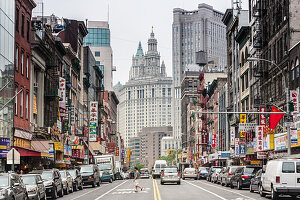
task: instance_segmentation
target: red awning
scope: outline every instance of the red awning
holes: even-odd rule
[[[41,156],[41,153],[36,151],[25,149],[19,147],[15,147],[15,149],[19,152],[21,157],[28,157],[32,156],[39,157]]]

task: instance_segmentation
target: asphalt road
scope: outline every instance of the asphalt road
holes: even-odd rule
[[[171,184],[164,185],[160,185],[160,180],[146,179],[139,180],[140,185],[145,189],[136,193],[134,189],[133,179],[130,180],[115,181],[112,183],[104,183],[99,187],[94,188],[90,187],[85,187],[84,190],[78,191],[58,199],[61,200],[193,200],[197,199],[208,200],[265,200],[270,199],[270,197],[264,198],[260,197],[258,193],[250,193],[248,189],[239,190],[226,187],[208,182],[204,180],[182,180],[181,185]],[[292,200],[292,198],[287,197],[281,199]]]

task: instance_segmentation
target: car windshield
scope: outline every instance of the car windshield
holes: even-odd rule
[[[9,185],[8,176],[0,176],[0,187],[5,187]]]
[[[207,173],[209,172],[205,169],[201,169],[200,172],[203,173]]]
[[[141,171],[141,174],[148,174],[150,172],[146,171]]]
[[[251,175],[256,173],[259,169],[260,168],[246,168],[245,167],[244,174]]]
[[[163,171],[166,173],[177,173],[177,169],[175,168],[167,168]]]
[[[186,168],[184,171],[194,172],[196,170],[193,168]]]
[[[76,170],[70,170],[69,172],[72,177],[76,177]]]
[[[66,177],[66,172],[61,172],[60,170],[61,177],[64,178]]]
[[[231,169],[231,173],[234,173],[238,167],[232,167]]]
[[[111,165],[109,164],[99,164],[98,167],[100,171],[101,169],[101,171],[109,169],[110,170],[111,169]]]
[[[22,179],[25,185],[36,185],[36,180],[34,176],[23,176]]]
[[[48,181],[48,180],[52,180],[53,179],[53,175],[52,172],[43,172],[41,175],[42,179]]]
[[[82,173],[93,173],[93,167],[91,166],[81,166],[80,171]]]
[[[219,172],[223,169],[219,168],[216,168],[215,171],[217,172]]]

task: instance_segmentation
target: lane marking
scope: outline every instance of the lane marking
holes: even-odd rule
[[[94,200],[99,200],[100,199],[109,193],[114,190],[128,181],[127,179],[126,181],[125,181],[122,183],[111,189],[97,198]]]
[[[220,189],[221,189],[225,191],[231,192],[232,193],[237,194],[241,196],[245,197],[251,200],[257,200],[253,198],[242,194],[241,193],[230,190],[228,190],[224,188],[216,186],[212,184],[209,184],[201,182],[200,183],[210,186]]]
[[[205,189],[197,185],[191,183],[187,181],[183,180],[185,182],[191,185],[200,189],[213,195],[223,200],[227,200],[227,199],[223,197],[218,195],[218,194],[215,193]]]
[[[101,186],[97,188],[87,192],[83,194],[71,199],[72,200],[74,200],[86,195],[87,194],[88,194],[95,191],[104,187],[107,187],[108,185],[107,183],[106,185],[101,187]]]
[[[159,200],[161,200],[161,196],[159,191],[156,179],[155,178],[155,183],[158,197]]]
[[[154,200],[157,200],[156,193],[156,191],[154,179],[153,180],[153,186],[154,196]]]

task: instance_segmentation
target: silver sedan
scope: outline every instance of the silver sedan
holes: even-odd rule
[[[180,179],[180,175],[177,170],[177,168],[165,168],[161,174],[161,185],[165,184],[166,183],[177,183],[179,186],[181,182]]]

